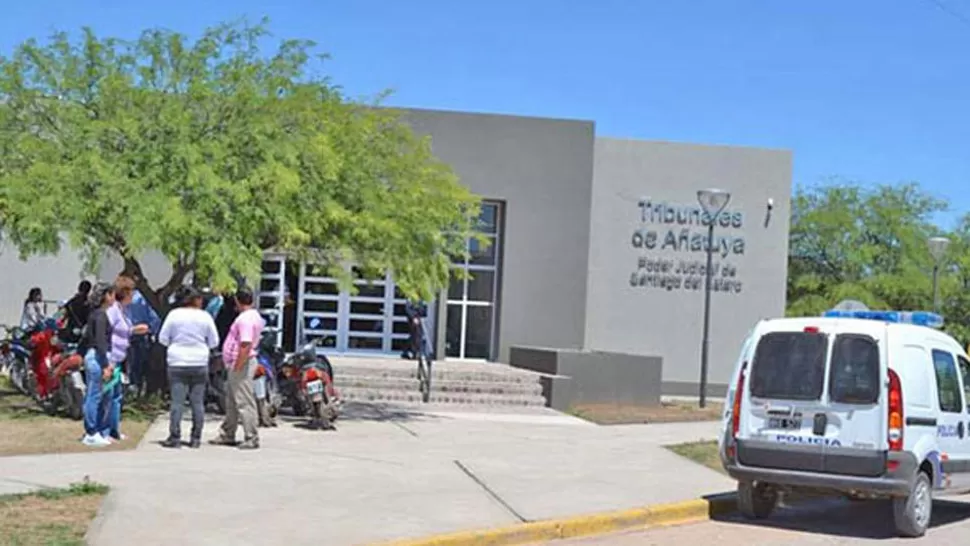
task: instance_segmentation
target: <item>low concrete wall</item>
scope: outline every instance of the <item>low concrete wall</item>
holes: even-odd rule
[[[512,366],[547,374],[543,381],[544,393],[549,407],[566,412],[572,405],[587,403],[609,403],[650,406],[659,404],[662,390],[662,357],[596,351],[586,351],[570,349],[553,349],[529,347],[511,347],[509,362]]]

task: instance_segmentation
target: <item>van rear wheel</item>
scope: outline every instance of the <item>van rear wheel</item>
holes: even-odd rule
[[[739,482],[737,491],[738,495],[738,507],[743,516],[752,519],[764,519],[770,516],[777,504],[778,498],[778,494],[777,490],[767,484],[756,482]]]
[[[903,537],[910,538],[922,537],[928,528],[932,515],[932,493],[930,479],[926,472],[921,471],[916,478],[909,496],[902,498],[893,498],[893,512],[895,527],[898,534]]]

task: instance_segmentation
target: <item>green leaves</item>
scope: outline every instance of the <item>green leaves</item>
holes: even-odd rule
[[[193,269],[222,289],[234,286],[234,273],[257,275],[263,249],[272,249],[325,260],[347,281],[351,275],[344,263],[356,262],[368,270],[390,270],[404,293],[431,299],[447,282],[449,257],[465,253],[463,238],[470,236],[479,201],[431,153],[428,141],[416,138],[393,111],[349,102],[320,72],[312,42],[286,40],[268,54],[259,48],[269,35],[266,22],[226,24],[209,29],[197,40],[166,30],[147,30],[134,42],[99,37],[86,28],[77,39],[60,32],[44,43],[28,40],[0,62],[0,230],[26,255],[58,251],[62,234],[94,261],[107,248],[120,254],[131,268],[140,269],[136,258],[147,250],[160,249],[176,270],[171,279],[153,279],[162,299]]]
[[[940,267],[939,279],[941,308],[947,323],[946,329],[965,342],[969,341],[970,298],[966,295],[970,289],[970,216],[966,217],[953,233],[942,233],[932,220],[934,214],[946,209],[946,203],[927,194],[915,183],[869,187],[837,181],[815,189],[798,188],[794,194],[790,242],[787,315],[794,316],[817,315],[844,299],[859,300],[874,309],[931,309],[933,304],[932,277],[934,262],[929,253],[928,238],[945,234],[953,243]]]

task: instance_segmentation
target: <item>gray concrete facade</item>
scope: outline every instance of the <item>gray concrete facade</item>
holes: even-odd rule
[[[466,187],[501,208],[498,268],[491,359],[508,362],[513,347],[541,347],[567,354],[576,367],[612,366],[594,355],[630,355],[630,362],[653,361],[661,371],[664,394],[695,394],[699,374],[706,228],[698,211],[696,190],[712,186],[728,190],[733,194],[723,221],[716,226],[711,332],[711,393],[722,392],[744,335],[761,318],[784,314],[791,184],[791,153],[786,151],[597,138],[594,122],[414,109],[404,111],[405,119],[418,134],[430,136],[434,154],[452,167]],[[22,262],[7,248],[0,255],[4,281],[0,294],[0,323],[16,321],[29,286],[41,285],[49,299],[69,298],[80,277],[81,262],[74,252]],[[154,285],[165,281],[170,270],[164,260],[153,252],[142,265]],[[445,292],[437,307],[437,354],[443,354],[447,309]],[[108,258],[99,271],[101,278],[113,278],[120,268],[120,260]],[[653,377],[648,373],[631,376],[606,374],[620,382]],[[608,390],[578,384],[574,388],[587,392]]]
[[[431,136],[433,153],[452,167],[463,183],[482,198],[502,203],[504,220],[501,257],[496,348],[492,353],[495,360],[507,361],[510,347],[518,345],[582,348],[585,330],[591,184],[593,170],[594,126],[592,122],[420,110],[409,110],[406,118],[417,133]],[[444,317],[444,307],[439,305],[439,316]]]
[[[735,147],[631,141],[599,138],[596,144],[591,226],[585,345],[587,349],[662,356],[666,394],[695,394],[699,379],[706,258],[706,231],[697,198],[697,189],[716,187],[731,192],[731,200],[716,226],[711,311],[710,379],[713,394],[722,392],[746,333],[762,318],[783,316],[785,305],[792,160],[789,152]]]

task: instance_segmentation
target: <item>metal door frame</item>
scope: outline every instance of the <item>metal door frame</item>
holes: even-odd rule
[[[268,273],[260,272],[260,280],[259,289],[256,294],[257,300],[257,310],[262,314],[275,314],[277,331],[276,336],[276,342],[277,346],[282,346],[283,334],[283,314],[285,306],[286,278],[286,255],[278,253],[263,253],[262,261],[276,262],[280,265],[278,273]],[[265,280],[277,281],[277,291],[262,291],[262,285]],[[265,308],[261,305],[263,298],[274,298],[276,303],[273,307]]]

